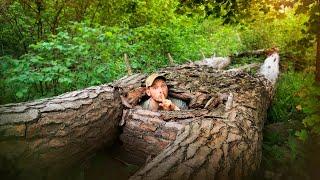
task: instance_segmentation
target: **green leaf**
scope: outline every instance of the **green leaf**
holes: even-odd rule
[[[106,70],[106,67],[102,66],[99,66],[96,71],[98,74],[99,74]]]
[[[299,131],[296,131],[295,135],[299,138],[297,139],[303,140],[301,141],[306,141],[308,137],[308,133],[307,130],[303,129]]]
[[[72,82],[73,81],[69,78],[63,77],[64,78],[59,78],[58,81],[60,83],[64,83],[71,84]]]
[[[18,98],[22,98],[24,95],[25,94],[21,91],[18,91],[16,94],[16,95]]]
[[[113,33],[112,35],[112,32],[107,32],[106,31],[105,36],[110,37],[112,37]]]

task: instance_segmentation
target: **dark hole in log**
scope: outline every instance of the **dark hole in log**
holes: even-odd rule
[[[149,97],[146,93],[145,90],[147,90],[143,87],[139,87],[130,91],[125,95],[126,99],[127,102],[132,106],[136,106],[140,105],[144,102],[149,99]],[[168,95],[170,97],[172,97],[181,100],[186,103],[188,107],[190,102],[193,97],[193,95],[183,92],[176,92],[172,87],[171,89],[172,85],[169,85],[169,90]]]
[[[172,85],[169,91],[169,96],[185,101],[188,106],[188,110],[174,111],[159,111],[155,112],[142,108],[141,104],[149,98],[142,89],[142,87],[140,87],[128,92],[126,96],[133,107],[134,108],[126,110],[125,120],[125,124],[120,134],[121,148],[125,150],[126,153],[134,157],[137,161],[132,163],[138,164],[142,161],[147,162],[162,151],[171,143],[175,140],[179,133],[184,127],[184,126],[192,121],[196,121],[202,118],[222,117],[225,110],[225,106],[228,95],[226,94],[211,93],[207,91],[202,91],[191,93],[183,89],[175,89]],[[130,160],[124,158],[125,162]],[[125,158],[128,155],[124,155]]]

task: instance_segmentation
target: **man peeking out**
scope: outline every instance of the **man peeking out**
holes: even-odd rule
[[[170,111],[183,109],[187,109],[187,106],[185,102],[179,99],[171,97],[168,97],[168,86],[167,86],[165,77],[160,75],[156,73],[155,73],[146,78],[146,91],[147,95],[151,98],[142,103],[142,107],[146,109],[154,111],[163,110]]]

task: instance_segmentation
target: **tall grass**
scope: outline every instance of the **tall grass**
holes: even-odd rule
[[[281,74],[277,83],[276,91],[274,99],[270,109],[268,113],[268,119],[269,123],[279,122],[283,122],[293,120],[301,120],[305,117],[301,110],[301,104],[304,100],[302,97],[304,88],[311,87],[313,83],[313,74],[310,73],[296,72],[290,70],[282,74]]]

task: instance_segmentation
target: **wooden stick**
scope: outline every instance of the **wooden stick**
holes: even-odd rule
[[[206,58],[202,60],[194,62],[195,64],[200,65],[205,65],[210,67],[214,69],[219,69],[219,70],[223,69],[228,66],[231,62],[231,58],[229,57],[213,57],[209,58]]]
[[[279,52],[279,49],[275,47],[271,47],[273,48],[263,49],[254,50],[246,51],[230,55],[231,58],[240,57],[248,56],[257,55],[255,56],[261,55],[265,55],[269,56],[275,52]]]
[[[261,63],[251,63],[253,64],[248,64],[235,68],[227,70],[228,71],[240,71],[248,69],[256,68],[261,66]]]
[[[204,60],[206,58],[203,52],[203,51],[200,50],[201,56],[202,54],[202,59]]]
[[[171,53],[167,53],[168,59],[169,59],[169,63],[170,65],[174,65],[174,61],[171,55],[169,54]]]
[[[126,65],[128,73],[128,75],[132,75],[132,71],[128,58],[127,54],[125,52],[124,57],[124,58]]]

